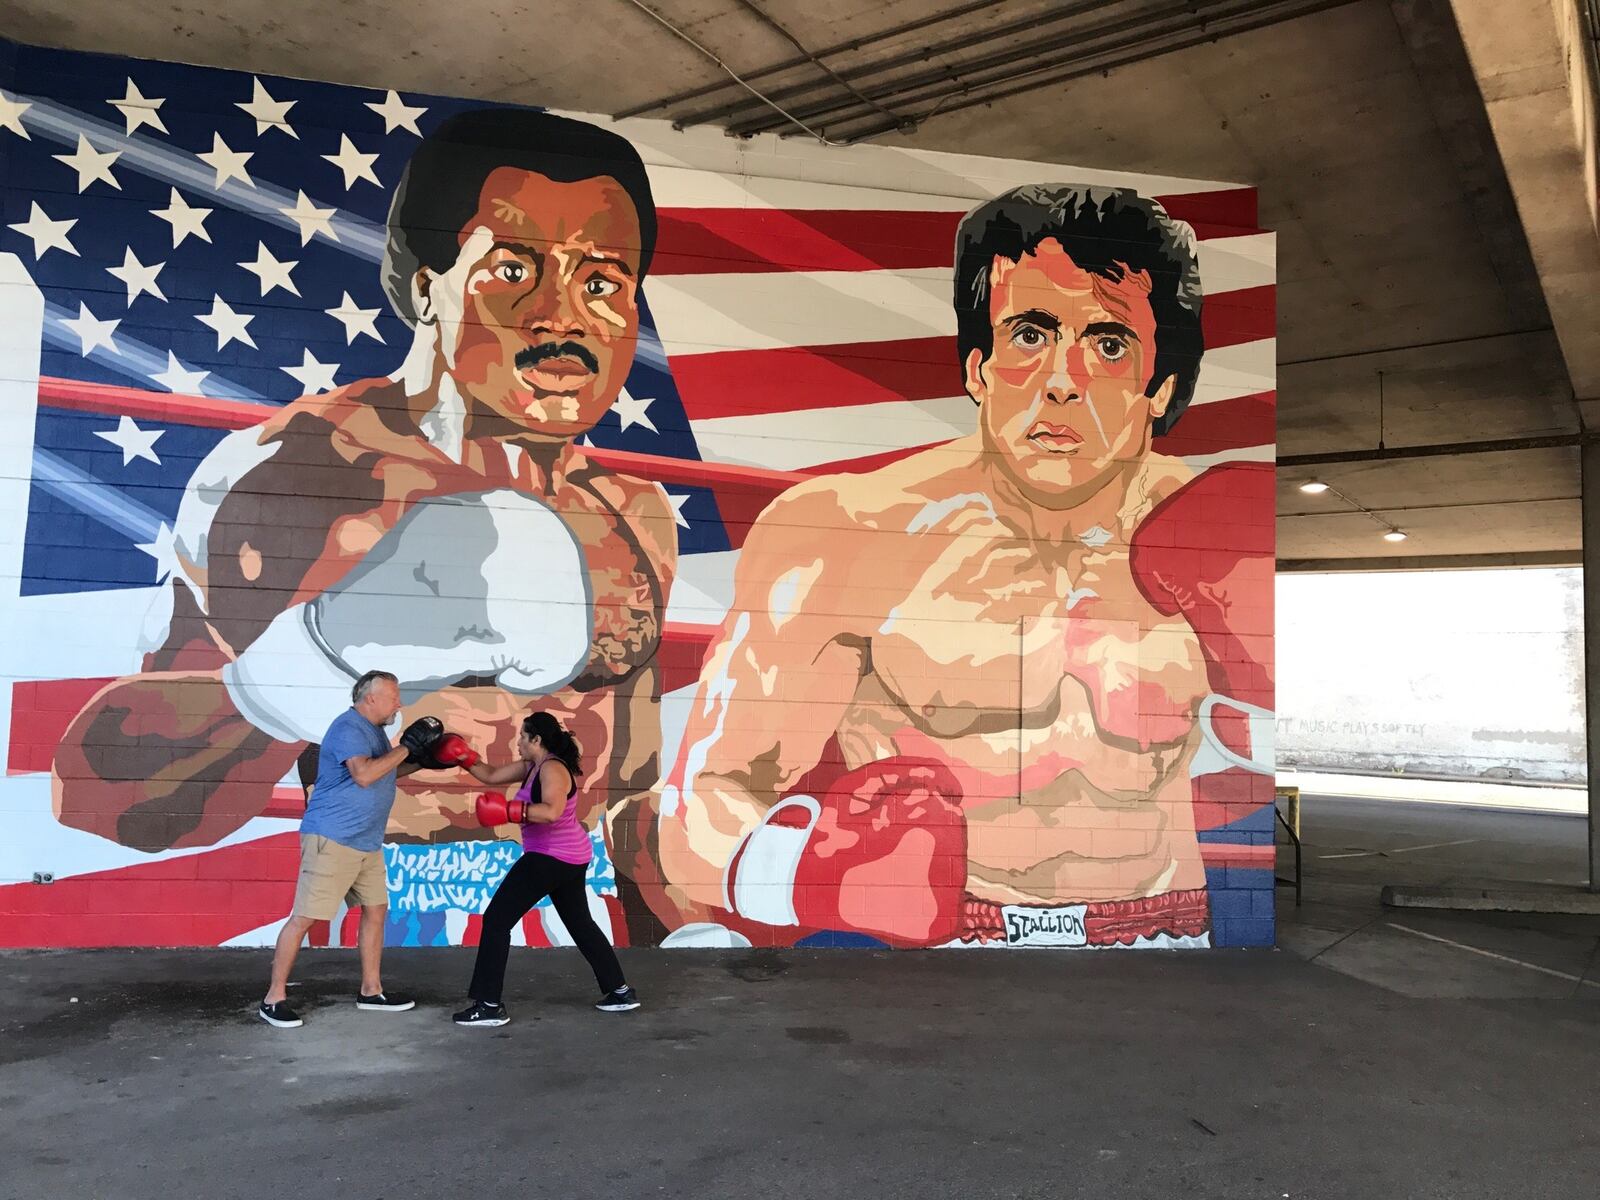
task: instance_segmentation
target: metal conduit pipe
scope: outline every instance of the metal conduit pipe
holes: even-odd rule
[[[777,111],[787,123],[792,124],[825,145],[840,145],[832,141],[821,131],[812,128],[750,84],[714,52],[642,0],[627,0],[633,5],[719,67],[736,83],[748,91],[762,103]]]
[[[912,115],[913,122],[949,109],[949,102],[975,91],[1051,70],[1092,64],[1092,69],[1105,69],[1100,56],[1137,51],[1136,61],[1175,49],[1295,17],[1331,5],[1305,0],[1220,0],[1197,18],[1191,4],[1175,3],[1141,16],[1087,26],[1033,47],[1037,54],[1019,66],[1018,54],[1005,52],[904,78],[868,92],[875,100],[902,106],[922,101],[940,101],[935,111]],[[850,111],[853,106],[836,95],[814,105],[795,105],[794,112],[808,123],[827,115],[847,124],[862,120],[865,114]],[[760,116],[730,125],[729,132],[741,137],[782,127]],[[1065,48],[1069,53],[1039,57]],[[1169,39],[1187,39],[1171,45]]]
[[[1071,47],[1072,54],[1050,58],[1029,68],[1038,69],[1082,61],[1086,56],[1150,43],[1154,38],[1201,28],[1239,11],[1247,12],[1282,0],[1215,0],[1216,15],[1195,19],[1195,5],[1187,0],[1174,0],[1163,7],[1065,32],[1029,47],[1030,54],[1041,55]],[[930,89],[960,90],[1000,82],[1015,76],[1019,55],[1012,49],[890,81],[866,93],[876,101],[891,103],[914,103],[943,94],[918,95]],[[860,106],[834,93],[809,105],[791,103],[791,111],[808,122],[817,117],[848,111]],[[779,129],[783,122],[772,122],[763,116],[731,124],[728,131],[738,137]],[[1093,42],[1130,32],[1133,36],[1108,46],[1091,48]],[[970,79],[986,72],[1000,72],[995,79]],[[860,118],[853,114],[835,119],[852,120]]]
[[[881,31],[839,43],[811,52],[817,58],[826,58],[859,50],[875,42],[891,39],[1005,4],[1009,0],[973,0],[958,7]],[[624,119],[699,99],[720,92],[736,89],[738,85],[728,80],[720,80],[714,83],[687,90],[641,104],[614,114],[615,119]],[[808,57],[798,57],[751,71],[742,77],[748,81],[757,81],[806,65]]]
[[[789,29],[770,15],[752,0],[737,0],[740,6],[785,39],[813,65],[856,98],[863,105],[898,123],[899,119],[891,110],[875,102],[855,88],[852,84],[827,65],[815,54],[809,51]]]
[[[1577,447],[1594,443],[1597,439],[1592,435],[1575,432],[1514,438],[1339,451],[1293,455],[1279,455],[1276,462],[1280,469],[1294,469],[1304,467],[1396,461],[1435,457],[1458,457],[1480,454],[1494,454]]]
[[[1106,0],[1078,0],[1060,7],[1048,16],[1013,22],[948,42],[916,47],[886,60],[844,70],[839,73],[850,82],[861,85],[886,72],[907,65],[924,62],[934,56],[951,53],[1065,21],[1106,8]],[[720,122],[731,119],[741,111],[758,107],[742,97],[715,107],[697,110],[675,116],[672,123],[679,126]],[[820,86],[814,81],[808,80],[774,88],[764,93],[774,100],[784,101],[818,91]],[[1210,7],[1223,0],[1192,0],[1190,7]],[[1070,36],[1056,40],[1058,44],[1066,44]]]
[[[1184,49],[1353,3],[1358,0],[1313,0],[1281,12],[1264,14],[1251,20],[1232,23],[1225,29],[1203,30],[1163,45],[1132,50],[1126,54],[1040,76],[1043,67],[1030,68],[1009,78],[1027,81],[1012,87],[998,86],[993,90],[973,95],[957,95],[946,98],[928,112],[913,114],[907,119],[920,122],[940,113],[954,112],[1067,82],[1086,75],[1130,65]],[[879,122],[847,133],[830,132],[830,138],[853,144],[900,127]],[[996,80],[996,86],[1008,80]]]

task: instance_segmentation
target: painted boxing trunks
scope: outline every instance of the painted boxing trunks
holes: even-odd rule
[[[1034,946],[1107,948],[1157,945],[1179,947],[1208,945],[1209,909],[1206,890],[1194,889],[1129,900],[1073,904],[1002,904],[969,895],[964,900],[958,944],[998,944],[1023,947]]]

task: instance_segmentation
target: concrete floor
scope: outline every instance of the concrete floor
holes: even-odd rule
[[[1597,921],[1382,912],[1375,901],[1382,883],[1435,881],[1492,867],[1516,880],[1581,873],[1583,822],[1570,819],[1312,799],[1306,814],[1309,891],[1298,913],[1283,889],[1282,951],[1202,954],[626,952],[625,965],[648,1007],[613,1017],[589,1009],[591,982],[574,951],[519,953],[507,995],[516,1021],[501,1031],[459,1031],[447,1022],[471,963],[463,950],[391,951],[387,980],[423,1001],[419,1012],[389,1017],[354,1010],[349,952],[307,954],[296,998],[309,1017],[301,1031],[274,1031],[248,1016],[266,968],[261,951],[14,953],[0,958],[8,984],[0,1024],[0,1197],[337,1196],[368,1200],[437,1196],[950,1197],[1362,1197],[1592,1197],[1599,1177],[1600,973],[1595,971]],[[1409,849],[1467,837],[1466,846]]]
[[[1307,880],[1304,904],[1296,910],[1291,889],[1279,888],[1279,946],[1310,961],[1397,993],[1418,998],[1600,999],[1600,918],[1383,910],[1375,901],[1383,885],[1583,884],[1586,879],[1586,821],[1577,816],[1308,796],[1303,823],[1303,854]],[[1281,873],[1292,874],[1287,853],[1280,853]]]

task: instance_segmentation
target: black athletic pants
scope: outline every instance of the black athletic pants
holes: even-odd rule
[[[513,865],[497,889],[483,918],[476,961],[468,995],[473,999],[494,1004],[500,1004],[512,930],[525,914],[545,896],[550,896],[556,912],[593,971],[603,995],[623,986],[625,981],[614,950],[589,911],[586,882],[587,865],[570,864],[541,853],[525,852]]]

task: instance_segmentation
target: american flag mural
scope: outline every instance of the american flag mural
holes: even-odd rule
[[[0,793],[0,946],[270,945],[293,900],[305,787],[294,745],[244,810],[153,841],[73,817],[71,743],[88,707],[117,681],[162,672],[215,671],[232,648],[175,649],[170,632],[199,593],[184,507],[208,504],[208,464],[300,398],[403,376],[417,333],[386,295],[382,271],[394,192],[419,145],[451,117],[495,107],[486,103],[0,44],[0,390],[5,440],[0,713],[6,769]],[[645,822],[663,821],[696,769],[696,724],[714,707],[718,653],[736,654],[738,561],[761,512],[791,489],[838,476],[867,476],[973,434],[979,419],[964,379],[952,298],[957,226],[968,210],[1017,185],[1061,182],[1134,191],[1192,230],[1203,291],[1203,354],[1188,409],[1151,446],[1196,478],[1273,462],[1275,251],[1249,187],[1006,160],[1003,140],[992,159],[729,138],[652,122],[582,118],[627,138],[645,163],[656,208],[657,244],[638,295],[632,366],[603,416],[576,441],[595,469],[656,486],[677,547],[659,633],[630,722],[652,726],[630,787],[649,773]],[[1203,940],[1170,944],[1271,944],[1273,862],[1268,677],[1245,711],[1252,744],[1197,749],[1192,823]],[[721,925],[708,943],[938,944],[855,923],[742,917],[733,862],[726,869],[727,915],[670,899],[684,890],[653,831],[620,845],[604,814],[621,786],[603,767],[586,784],[593,908],[617,944]],[[470,944],[493,887],[521,850],[502,832],[397,817],[388,846],[390,944]],[[1114,944],[1161,931],[1139,915],[1177,884],[1121,892],[1100,882],[1086,893],[974,901],[999,933],[947,939],[968,944]],[[585,747],[622,759],[621,701],[609,701]],[[528,945],[563,944],[561,924],[541,905],[516,935]],[[147,765],[155,728],[123,715],[116,736]],[[1252,524],[1229,514],[1218,538],[1271,538],[1270,499]],[[969,802],[965,844],[977,860],[1000,835]],[[348,945],[354,914],[342,914],[312,940]],[[1270,672],[1270,607],[1251,616],[1268,650],[1253,667]],[[1063,921],[1090,925],[1088,937],[1051,934]],[[841,732],[842,769],[860,767]]]

